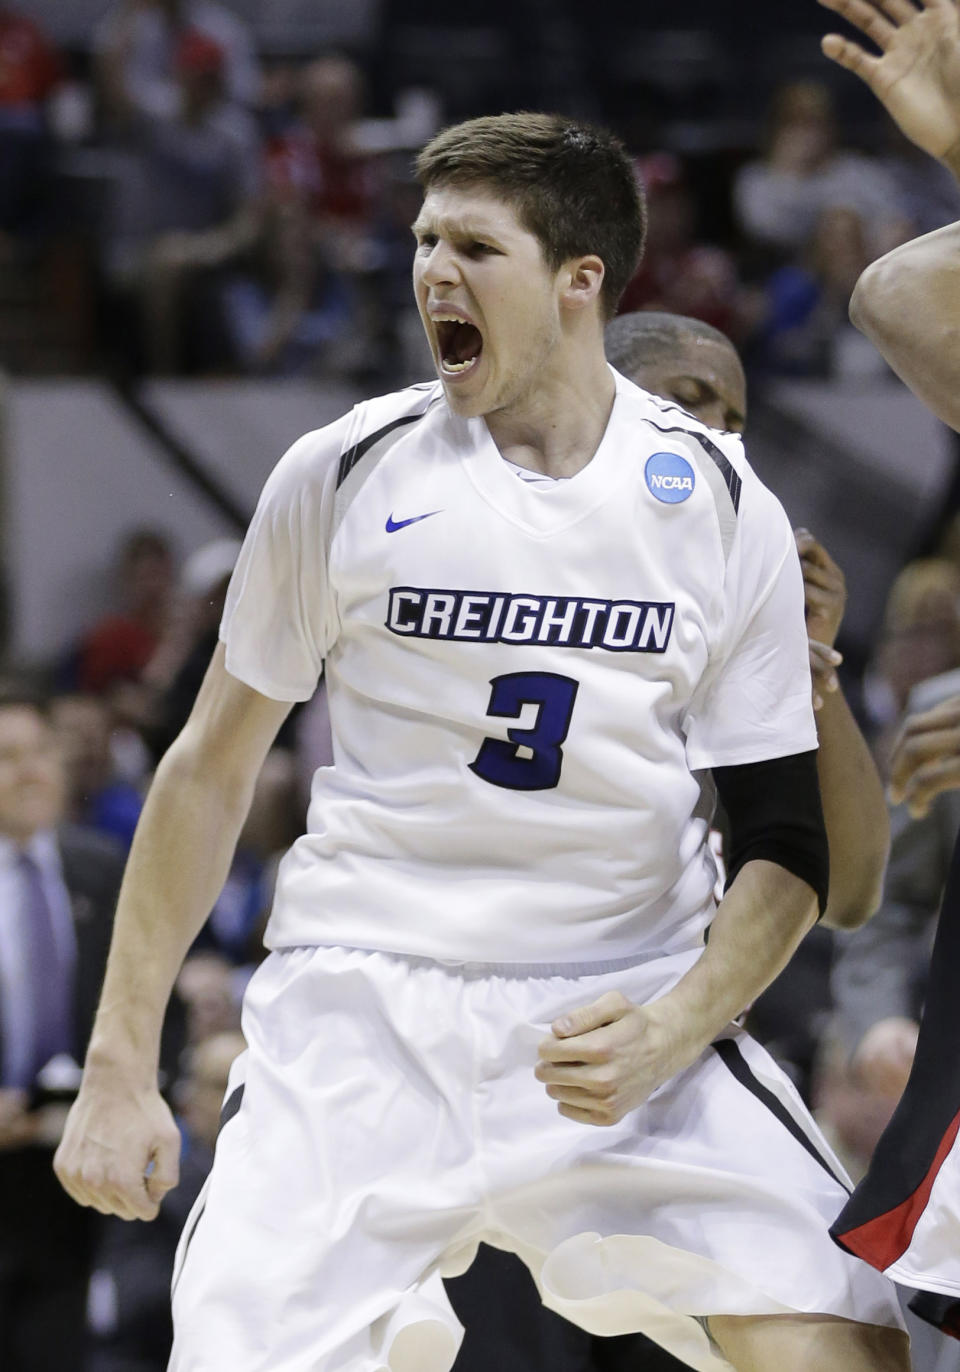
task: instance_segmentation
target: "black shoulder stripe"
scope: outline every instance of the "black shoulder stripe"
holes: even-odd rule
[[[399,427],[417,421],[423,417],[424,410],[417,413],[402,416],[362,439],[342,454],[338,471],[337,488],[339,488],[351,471],[371,447]]]
[[[742,483],[741,479],[721,449],[706,436],[698,433],[691,434],[718,467],[730,494],[734,509],[738,513]]]
[[[729,493],[735,512],[738,513],[742,483],[741,479],[721,449],[707,436],[681,426],[667,427],[661,426],[648,419],[647,422],[661,433],[681,433],[697,442],[718,468]]]

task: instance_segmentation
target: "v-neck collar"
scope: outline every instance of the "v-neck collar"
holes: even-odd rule
[[[467,475],[481,496],[506,519],[534,536],[548,536],[562,532],[592,513],[616,490],[626,475],[629,464],[619,452],[623,435],[622,413],[624,406],[619,377],[614,373],[616,388],[613,405],[601,440],[591,459],[580,471],[547,487],[521,480],[500,453],[482,416],[464,420],[467,438],[464,466]]]

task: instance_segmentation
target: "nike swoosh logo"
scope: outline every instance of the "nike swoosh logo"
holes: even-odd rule
[[[386,532],[391,533],[442,512],[441,510],[437,510],[409,518],[398,521],[393,520],[392,513],[387,519],[385,526]]]

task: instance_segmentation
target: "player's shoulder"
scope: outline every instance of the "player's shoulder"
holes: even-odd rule
[[[335,421],[304,434],[286,451],[275,468],[274,479],[286,482],[314,484],[331,480],[339,487],[364,456],[387,437],[402,430],[424,416],[439,399],[443,389],[438,382],[413,385],[402,390],[361,401]]]
[[[772,525],[778,530],[786,518],[776,496],[765,486],[748,461],[741,435],[736,432],[715,429],[695,417],[678,405],[644,390],[616,372],[618,392],[632,427],[646,427],[649,432],[649,448],[656,444],[666,450],[652,455],[663,459],[680,454],[691,468],[693,484],[705,485],[711,493],[725,558],[729,557],[735,541],[765,539]],[[648,483],[657,477],[648,473]]]
[[[741,434],[731,431],[717,430],[701,421],[677,404],[645,390],[621,374],[614,371],[619,399],[636,422],[650,426],[654,431],[671,436],[682,436],[693,441],[703,448],[715,447],[740,473],[747,466]]]

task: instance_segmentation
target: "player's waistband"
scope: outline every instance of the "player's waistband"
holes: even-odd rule
[[[327,948],[343,952],[382,957],[411,967],[430,968],[464,979],[481,979],[493,977],[517,979],[543,979],[555,977],[574,980],[590,976],[600,976],[654,963],[668,963],[675,959],[693,961],[702,951],[701,947],[679,949],[668,952],[653,951],[648,954],[638,953],[618,959],[552,963],[540,962],[491,962],[435,958],[383,949],[366,948],[341,944],[295,945],[298,951]],[[294,951],[294,945],[273,949],[278,954]]]

